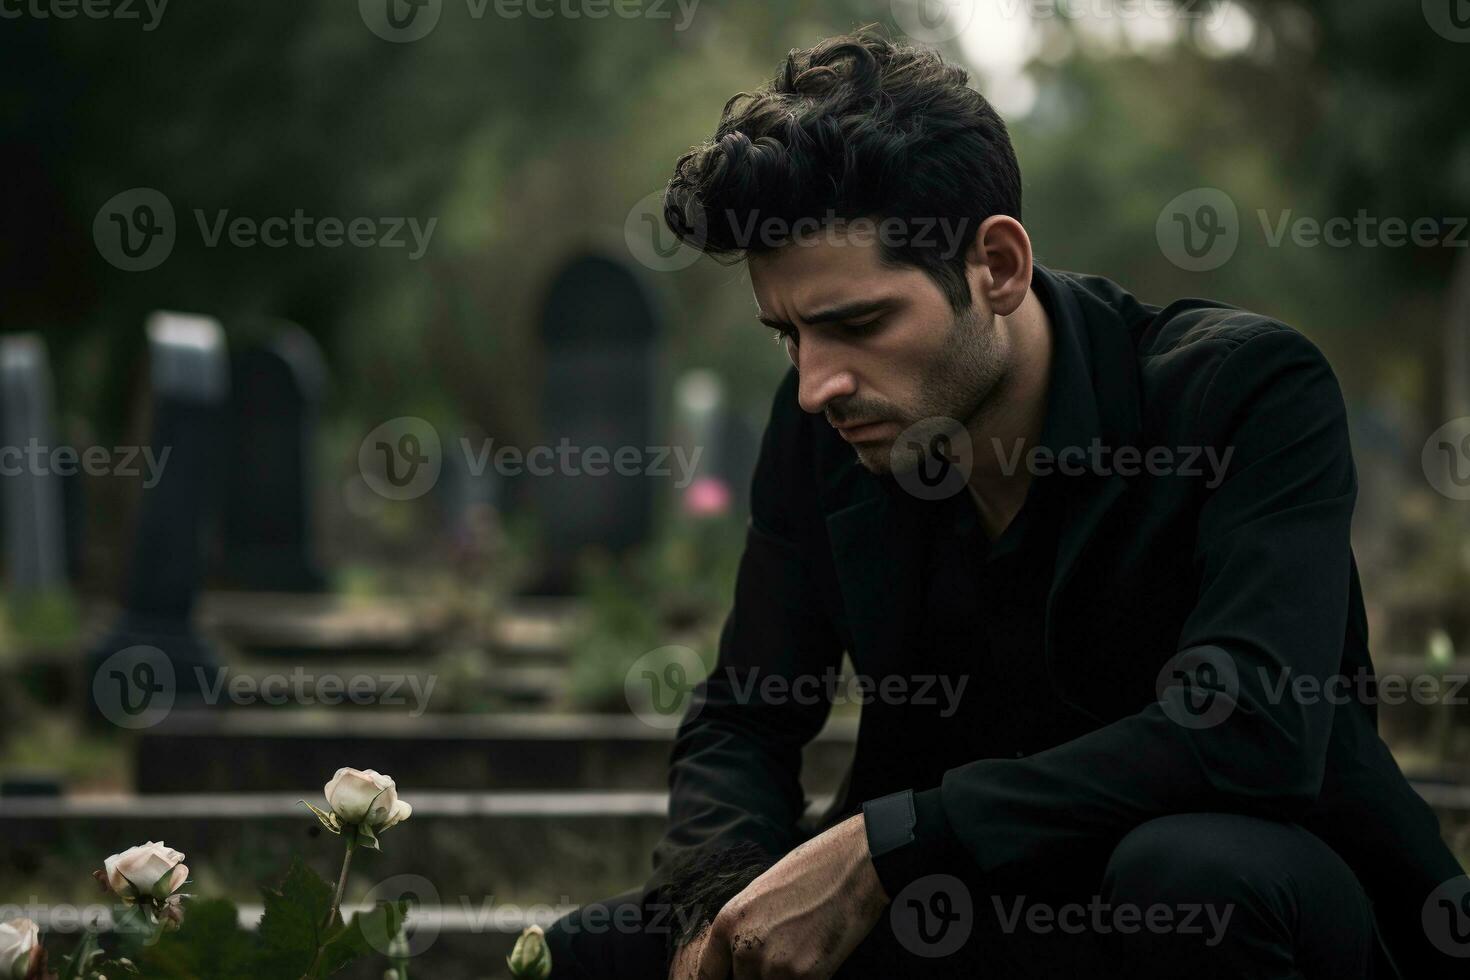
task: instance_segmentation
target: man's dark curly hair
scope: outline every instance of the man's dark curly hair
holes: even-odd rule
[[[999,213],[1021,219],[1021,185],[1019,167],[1004,123],[982,95],[968,86],[967,71],[946,63],[936,52],[890,41],[867,27],[855,33],[826,39],[812,48],[791,51],[773,79],[754,93],[739,93],[726,102],[715,137],[679,158],[664,197],[665,219],[671,230],[690,246],[717,257],[765,251],[786,243],[747,234],[756,224],[774,218],[773,227],[791,228],[798,220],[898,219],[912,233],[881,242],[884,262],[917,266],[935,280],[957,312],[971,305],[963,248],[947,249],[943,234],[923,235],[924,222],[946,221],[963,231],[966,245],[985,218]]]

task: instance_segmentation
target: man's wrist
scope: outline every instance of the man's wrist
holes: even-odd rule
[[[928,875],[953,872],[958,845],[944,809],[940,788],[916,792],[907,790],[867,802],[863,807],[870,857],[884,891],[891,900],[912,882]]]

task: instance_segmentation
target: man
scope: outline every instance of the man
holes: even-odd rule
[[[939,56],[862,33],[794,52],[766,88],[730,100],[714,138],[679,160],[665,200],[669,227],[699,249],[747,257],[759,317],[785,346],[794,364],[777,394],[755,473],[747,543],[715,670],[697,689],[672,752],[670,822],[646,889],[577,911],[550,930],[555,976],[704,978],[909,976],[1207,978],[1422,978],[1458,976],[1470,951],[1470,884],[1380,739],[1372,702],[1320,696],[1332,678],[1370,676],[1365,614],[1348,532],[1357,487],[1340,388],[1322,354],[1298,332],[1265,317],[1199,299],[1149,307],[1104,279],[1053,272],[1037,264],[1021,222],[1020,173],[1002,120]],[[830,697],[809,697],[847,652],[867,687],[852,770],[814,838],[804,832],[799,752],[827,720]]]

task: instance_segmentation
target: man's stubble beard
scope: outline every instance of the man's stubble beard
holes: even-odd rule
[[[978,426],[993,407],[1009,375],[1009,349],[998,331],[995,314],[983,315],[977,303],[955,316],[943,347],[919,384],[920,403],[905,411],[905,417],[897,420],[907,434],[901,446],[896,435],[894,440],[854,447],[861,465],[877,475],[912,471],[918,466],[933,438],[940,433],[952,433],[958,423],[969,430]]]

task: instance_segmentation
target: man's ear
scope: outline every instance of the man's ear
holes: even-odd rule
[[[993,215],[980,225],[966,252],[966,268],[972,294],[977,300],[982,299],[993,314],[1007,316],[1020,307],[1030,289],[1032,273],[1032,248],[1027,233],[1019,221],[1007,215]]]

